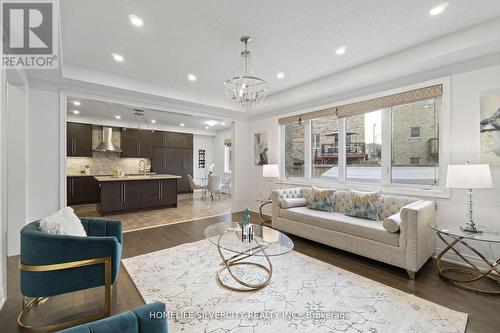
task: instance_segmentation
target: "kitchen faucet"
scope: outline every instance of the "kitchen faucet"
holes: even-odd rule
[[[139,162],[139,172],[141,172],[142,170],[144,177],[146,174],[146,164],[145,160],[141,159]],[[141,169],[141,165],[142,163],[142,167]]]

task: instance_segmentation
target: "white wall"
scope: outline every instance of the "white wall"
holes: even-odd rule
[[[193,176],[196,182],[202,182],[198,178],[204,177],[207,174],[209,165],[214,162],[214,136],[198,135],[193,135]],[[205,160],[205,168],[199,168],[198,159],[198,150],[202,149],[206,151]]]
[[[22,85],[13,84],[9,82],[7,85],[7,115],[6,119],[7,129],[7,156],[6,166],[8,175],[7,180],[7,220],[9,223],[7,230],[7,255],[9,256],[18,254],[20,249],[19,234],[22,227],[26,224],[27,198],[27,172],[28,158],[27,154],[28,134],[28,106],[29,92],[27,87]]]
[[[30,104],[28,124],[29,132],[28,152],[29,156],[28,175],[28,202],[27,217],[28,221],[34,221],[50,214],[58,210],[60,203],[60,159],[59,95],[59,91],[55,89],[47,90],[30,88]]]
[[[479,130],[480,110],[480,93],[488,90],[500,89],[500,64],[476,70],[452,75],[451,80],[451,136],[450,134],[451,163],[462,163],[467,160],[478,164],[480,156],[480,134]],[[487,227],[499,230],[500,226],[499,220],[500,212],[499,200],[500,196],[500,166],[492,166],[492,175],[495,188],[490,190],[478,190],[474,192],[476,222]],[[465,190],[451,190],[451,199],[434,199],[437,203],[437,226],[445,228],[451,226],[455,226],[465,223],[466,205]],[[271,163],[278,162],[278,141],[276,123],[277,116],[250,121],[248,125],[248,154],[252,154],[253,144],[253,134],[262,131],[268,131],[269,143],[269,158]],[[255,199],[267,195],[268,183],[260,175],[261,170],[259,166],[250,165],[248,170],[249,176],[252,180],[248,185],[248,198],[244,198],[246,203],[253,202],[252,209],[256,209]],[[500,257],[500,245],[493,246],[494,256],[485,244],[477,244],[490,259]],[[436,247],[440,249],[444,246],[438,240]]]
[[[0,72],[0,311],[5,303],[6,289],[6,235],[5,233],[6,227],[6,165],[5,167],[6,155],[6,72],[2,69]]]
[[[218,131],[217,130],[216,135],[213,139],[213,148],[214,146],[213,160],[216,166],[214,174],[220,176],[224,175],[224,165],[225,161],[224,152],[224,141],[229,139],[231,139],[231,129],[229,129]]]

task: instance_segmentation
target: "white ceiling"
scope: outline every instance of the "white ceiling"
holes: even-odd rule
[[[100,125],[113,123],[115,126],[120,125],[124,127],[138,124],[138,118],[133,114],[136,107],[127,105],[70,96],[67,97],[67,107],[68,115],[72,121],[77,121],[80,119]],[[144,111],[144,117],[141,124],[144,128],[161,130],[167,128],[182,131],[201,133],[207,131],[218,131],[232,127],[230,121],[214,118],[208,118],[177,113],[143,108],[138,108]],[[80,101],[80,106],[74,106],[73,101]],[[79,114],[75,115],[72,110],[78,110]],[[119,120],[114,116],[121,116]],[[156,123],[150,121],[155,119]],[[181,127],[182,122],[185,126]]]
[[[254,37],[249,49],[253,52],[255,74],[269,81],[269,93],[273,94],[390,54],[417,44],[425,42],[500,16],[500,0],[448,0],[449,6],[441,16],[431,17],[428,11],[441,2],[434,0],[255,0],[251,1],[225,0],[200,1],[196,0],[151,0],[143,1],[121,0],[65,0],[60,2],[63,64],[68,68],[72,66],[89,69],[154,85],[167,96],[184,100],[218,107],[233,108],[225,99],[222,81],[237,73],[241,48],[239,37],[245,34]],[[144,25],[139,28],[131,25],[128,16],[133,13],[143,19]],[[123,63],[114,62],[111,55],[114,51],[126,57]],[[340,57],[335,54],[337,47],[347,45],[347,52]],[[194,73],[198,78],[196,82],[187,81],[187,73]],[[276,72],[284,71],[286,76],[283,80],[276,79]]]

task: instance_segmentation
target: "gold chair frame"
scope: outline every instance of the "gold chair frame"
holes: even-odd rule
[[[105,302],[105,307],[104,312],[101,312],[83,317],[84,318],[74,319],[69,321],[40,326],[34,326],[27,324],[24,320],[27,313],[46,301],[49,297],[35,297],[30,300],[25,296],[23,296],[23,309],[19,315],[17,320],[18,324],[23,330],[32,331],[54,331],[59,330],[89,322],[104,318],[110,316],[111,310],[111,256],[104,257],[47,265],[28,265],[20,262],[19,265],[20,270],[31,272],[47,272],[94,265],[104,264],[104,283],[105,290],[104,294]]]

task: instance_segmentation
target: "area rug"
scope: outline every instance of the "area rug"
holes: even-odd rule
[[[369,333],[432,332],[465,332],[467,314],[455,311],[355,274],[294,251],[284,255],[271,258],[274,269],[271,283],[262,290],[246,293],[229,291],[218,286],[215,275],[220,266],[220,259],[216,247],[207,240],[204,240],[122,260],[125,267],[146,303],[161,301],[167,303],[169,332],[211,332],[215,333],[274,332],[284,333],[293,332],[365,332]],[[236,273],[252,280],[258,280],[261,272],[251,268],[241,268]],[[223,276],[224,280],[229,282],[229,276]]]

